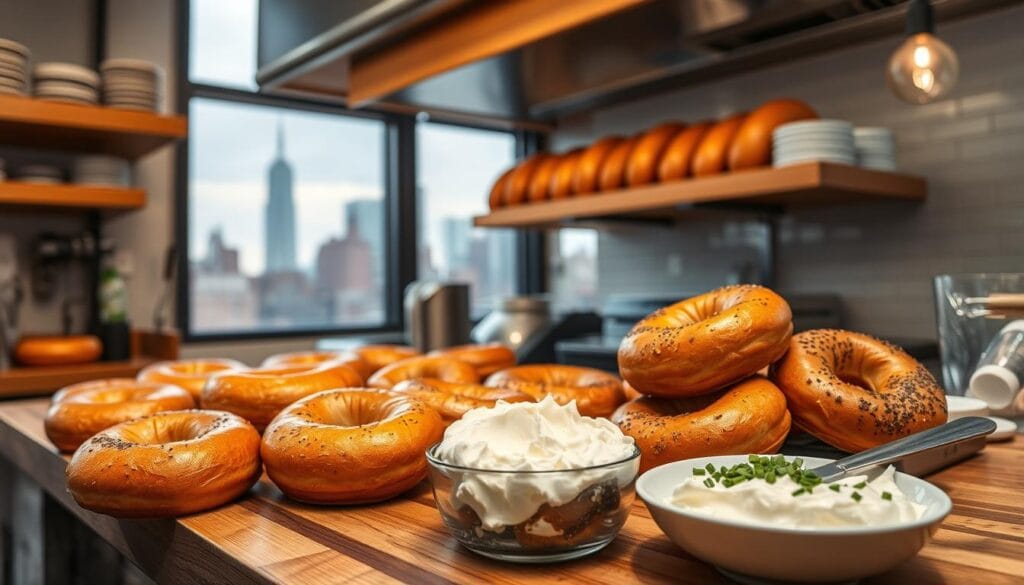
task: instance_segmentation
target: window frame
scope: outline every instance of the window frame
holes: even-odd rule
[[[403,294],[407,286],[417,278],[417,248],[419,235],[416,231],[417,198],[416,141],[417,115],[395,113],[369,108],[354,110],[333,101],[300,96],[271,94],[193,82],[189,79],[191,1],[183,0],[178,3],[176,67],[176,109],[188,114],[192,97],[382,121],[384,126],[385,283],[385,318],[383,324],[367,327],[349,326],[198,333],[191,326],[189,207],[190,186],[188,138],[177,143],[174,174],[174,231],[177,260],[175,289],[177,326],[184,342],[214,342],[399,333],[404,330]],[[533,294],[545,291],[544,236],[540,230],[516,230],[516,294]],[[431,115],[429,122],[512,134],[515,140],[517,161],[539,150],[544,138],[535,132],[503,129],[485,125],[453,121]]]

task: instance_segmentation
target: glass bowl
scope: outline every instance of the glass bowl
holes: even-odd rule
[[[615,538],[629,514],[634,498],[634,484],[638,473],[640,451],[635,447],[630,457],[605,464],[569,470],[535,471],[475,469],[445,463],[436,457],[438,443],[426,451],[435,501],[445,525],[460,544],[480,555],[501,560],[528,563],[546,563],[577,558],[594,553],[606,546]]]

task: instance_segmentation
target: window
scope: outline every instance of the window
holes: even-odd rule
[[[598,245],[598,234],[596,230],[563,228],[555,232],[549,232],[548,236],[551,243],[548,262],[552,303],[557,310],[566,311],[596,309],[599,305],[598,290],[598,267],[597,263]]]
[[[488,213],[488,192],[496,178],[515,163],[516,138],[512,133],[420,121],[417,126],[418,260],[418,278],[465,282],[470,285],[471,311],[474,317],[480,317],[497,306],[500,300],[517,292],[516,237],[515,231],[473,228],[472,216]]]
[[[394,322],[386,309],[389,290],[386,253],[386,122],[379,116],[350,113],[343,108],[255,95],[256,0],[191,0],[188,110],[190,127],[187,179],[187,304],[185,330],[192,337],[226,336],[381,328]]]

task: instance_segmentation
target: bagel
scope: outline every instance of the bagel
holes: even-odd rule
[[[473,365],[463,361],[449,357],[439,357],[419,356],[396,362],[377,371],[367,381],[367,385],[374,388],[388,389],[400,382],[408,379],[433,378],[449,382],[467,384],[474,384],[479,383],[480,377]]]
[[[55,394],[44,420],[44,429],[51,442],[62,452],[72,452],[96,433],[122,422],[161,411],[193,408],[195,404],[193,397],[187,390],[171,385],[138,382],[128,377],[78,383],[64,388]]]
[[[582,151],[578,159],[573,177],[572,192],[577,195],[593,193],[598,190],[600,172],[606,159],[614,148],[623,141],[623,137],[613,136],[600,139]]]
[[[299,399],[323,390],[355,386],[361,383],[362,377],[351,368],[334,362],[325,362],[318,365],[275,368],[260,368],[239,372],[230,372],[215,376],[207,383],[201,395],[201,404],[204,409],[222,410],[236,414],[251,422],[258,429],[262,429],[285,407]]]
[[[667,146],[673,138],[685,129],[685,125],[677,122],[668,122],[657,126],[644,133],[637,142],[628,159],[626,169],[626,183],[630,186],[638,186],[654,182],[657,178],[658,165]]]
[[[657,175],[659,181],[666,181],[682,179],[689,175],[693,157],[700,142],[714,123],[702,122],[687,127],[676,135],[668,144],[658,164]]]
[[[718,174],[726,170],[728,163],[728,153],[735,135],[747,115],[742,113],[729,117],[714,124],[705,134],[696,149],[691,164],[690,174],[695,177],[700,177]]]
[[[511,367],[516,365],[517,357],[514,351],[500,343],[489,343],[485,344],[471,344],[451,347],[430,352],[427,356],[453,358],[470,364],[476,369],[480,377],[484,378],[500,370]]]
[[[288,496],[298,501],[326,504],[355,504],[386,500],[408,490],[420,482],[427,474],[426,449],[442,439],[444,427],[439,414],[419,401],[379,390],[357,389],[342,389],[322,392],[303,399],[284,409],[266,429],[261,449],[268,476]]]
[[[619,374],[641,393],[667,398],[693,396],[714,391],[751,375],[780,358],[787,350],[793,327],[791,311],[785,300],[769,289],[754,285],[736,285],[723,287],[658,310],[637,323],[623,339],[618,350]]]
[[[162,517],[179,516],[213,508],[233,500],[246,492],[260,478],[259,435],[249,423],[237,416],[225,412],[194,410],[178,410],[158,413],[119,424],[103,431],[82,444],[72,457],[67,467],[68,490],[77,503],[88,510],[121,518]]]
[[[555,200],[567,198],[574,195],[573,184],[577,166],[583,149],[576,149],[567,153],[561,157],[556,167],[551,179],[550,190],[550,199]]]
[[[625,175],[628,161],[638,141],[639,136],[634,136],[623,140],[614,146],[603,160],[598,177],[598,191],[613,191],[625,187]]]
[[[527,200],[532,203],[544,201],[550,198],[550,194],[553,177],[556,169],[563,157],[562,155],[552,155],[542,158],[531,175],[527,195]]]
[[[751,112],[744,120],[736,132],[728,151],[728,168],[733,171],[749,168],[771,165],[772,160],[773,140],[772,135],[775,128],[786,123],[801,120],[818,118],[818,114],[806,102],[790,99],[779,99],[766,102]]]
[[[335,362],[349,367],[361,375],[364,380],[373,373],[367,363],[354,352],[348,351],[315,350],[311,351],[289,352],[270,356],[262,362],[261,367],[267,368],[276,367],[311,366],[322,364],[326,362]]]
[[[236,360],[215,358],[172,361],[159,362],[149,365],[139,372],[137,378],[139,382],[157,384],[172,384],[185,389],[198,401],[205,383],[213,375],[220,372],[231,370],[242,370],[247,369],[246,365]]]
[[[459,419],[468,411],[477,408],[491,408],[500,400],[507,402],[534,402],[533,396],[507,388],[498,388],[474,384],[458,384],[430,378],[423,378],[415,380],[406,380],[398,383],[391,389],[392,393],[408,396],[424,403],[438,412],[446,426]]]
[[[539,167],[550,155],[543,153],[538,153],[528,158],[516,167],[506,181],[504,199],[506,206],[512,206],[519,205],[527,201],[530,189],[531,180],[534,174]]]
[[[627,382],[623,380],[623,390],[626,401],[630,401],[645,396],[635,389]]]
[[[90,335],[77,335],[73,336],[23,336],[16,345],[13,356],[17,363],[27,366],[52,366],[77,364],[94,362],[99,359],[102,353],[102,344],[97,337]]]
[[[515,167],[513,167],[502,173],[493,185],[489,195],[489,207],[492,211],[500,208],[506,206],[505,195],[507,182]]]
[[[485,383],[487,386],[507,388],[529,395],[536,401],[542,400],[545,396],[550,395],[560,404],[567,404],[575,399],[578,410],[582,415],[596,417],[608,417],[625,400],[621,380],[615,376],[601,370],[575,366],[552,364],[537,364],[513,367],[498,372],[488,377]]]
[[[365,363],[370,374],[382,368],[395,362],[420,355],[420,352],[411,347],[399,345],[381,345],[365,345],[352,350]]]
[[[774,453],[781,447],[791,427],[791,419],[784,394],[766,378],[755,376],[738,383],[721,392],[696,397],[669,399],[642,397],[626,403],[615,412],[612,419],[626,435],[632,436],[641,452],[640,472],[663,464],[685,459],[717,455]]]
[[[948,420],[944,392],[926,368],[898,347],[867,335],[847,331],[822,329],[803,332],[793,337],[787,354],[773,369],[773,377],[786,396],[795,423],[810,434],[839,449],[850,452],[859,452],[944,423]]]

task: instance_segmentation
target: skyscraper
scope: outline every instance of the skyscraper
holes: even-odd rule
[[[283,125],[279,121],[277,129],[277,146],[275,158],[269,167],[268,178],[268,197],[265,209],[265,269],[266,273],[293,271],[297,269],[296,254],[296,231],[295,208],[293,196],[293,172],[291,166],[284,158],[284,134]]]
[[[385,229],[383,212],[384,208],[383,199],[358,199],[347,202],[344,206],[345,218],[342,224],[348,226],[348,233],[353,232],[353,225],[356,230],[369,244],[373,266],[374,282],[379,284],[384,282],[384,264],[383,260],[386,256],[384,230]]]

